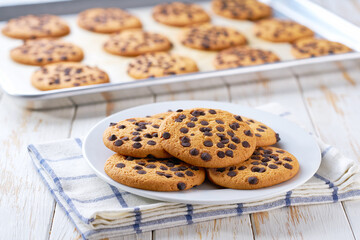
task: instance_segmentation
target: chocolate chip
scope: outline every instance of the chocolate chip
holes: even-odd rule
[[[243,141],[242,144],[243,147],[245,148],[249,148],[250,146],[250,145],[247,141]]]
[[[199,168],[195,166],[191,166],[190,169],[195,171],[199,170]]]
[[[112,135],[108,137],[109,142],[110,141],[113,141],[117,139],[117,136],[116,135]]]
[[[128,156],[127,155],[126,160],[130,161],[134,160],[134,157]]]
[[[261,134],[255,133],[255,136],[260,137],[261,137]]]
[[[184,173],[180,172],[176,172],[175,175],[179,177],[185,177]]]
[[[264,152],[262,153],[267,154],[272,154],[272,150],[270,149],[266,149],[262,151]]]
[[[195,156],[199,154],[199,150],[198,150],[195,148],[194,148],[189,151],[190,155]]]
[[[159,125],[152,125],[152,127],[158,129],[159,127]]]
[[[221,142],[221,143],[225,144],[229,143],[229,139],[225,138],[226,139],[222,139]]]
[[[213,145],[212,141],[211,140],[207,140],[203,142],[204,146],[208,147],[212,147]]]
[[[281,165],[282,163],[282,161],[276,161],[275,164]]]
[[[223,148],[225,145],[223,143],[219,142],[217,144],[218,149],[219,148]]]
[[[232,137],[231,140],[236,143],[238,143],[236,144],[240,143],[240,139],[237,137]]]
[[[144,162],[137,162],[138,165],[145,166],[147,164]]]
[[[226,156],[233,157],[233,151],[229,150],[226,150],[225,153]]]
[[[202,132],[210,132],[212,129],[209,127],[202,127],[198,129]]]
[[[151,134],[147,133],[143,135],[145,138],[152,138],[153,136]]]
[[[177,112],[183,112],[183,109],[179,109],[177,110],[175,111]],[[170,111],[171,113],[171,110]]]
[[[218,150],[217,155],[219,158],[224,158],[225,157],[225,153],[223,151],[219,151]]]
[[[117,123],[110,123],[109,126],[113,126],[117,125]]]
[[[139,136],[135,136],[137,137],[133,137],[132,140],[133,141],[134,141],[138,142],[142,140],[143,139]]]
[[[223,132],[224,130],[224,128],[220,126],[217,126],[216,128],[219,132]]]
[[[231,124],[229,124],[229,125],[231,129],[236,130],[241,126],[236,122],[235,122]]]
[[[152,140],[150,140],[146,143],[149,145],[156,145],[156,142]]]
[[[250,137],[252,136],[252,132],[249,130],[244,130],[244,134],[247,136],[251,136]]]
[[[256,177],[249,177],[248,180],[249,184],[257,184],[258,182],[258,178]]]
[[[136,172],[139,174],[146,174],[146,171],[144,170],[140,170]]]
[[[231,131],[227,131],[227,134],[232,137],[234,137],[235,134]]]
[[[236,145],[232,144],[229,144],[228,147],[233,150],[235,150],[237,148]]]
[[[146,164],[146,168],[156,168],[156,165],[152,164],[148,164],[147,166]]]
[[[206,153],[202,153],[201,155],[201,159],[205,161],[210,161],[212,158],[210,154],[205,152]]]
[[[205,126],[210,124],[206,121],[204,120],[200,122],[200,124]]]
[[[164,139],[169,139],[171,135],[170,134],[169,132],[164,132],[162,136],[163,136]]]
[[[272,169],[277,169],[279,167],[273,164],[269,164],[268,167]]]
[[[225,168],[217,168],[216,171],[219,172],[223,172],[227,169]]]
[[[250,163],[253,165],[259,165],[259,162],[257,161],[255,161]]]
[[[258,126],[264,129],[267,129],[267,127],[263,125],[260,125]]]
[[[216,120],[215,121],[219,124],[224,124],[224,121],[218,119]]]
[[[127,127],[124,125],[120,125],[119,124],[118,129],[125,129]]]
[[[203,132],[204,136],[210,136],[214,135],[210,132],[204,132],[204,134]]]
[[[187,125],[190,129],[191,128],[195,127],[195,124],[192,122],[188,122],[190,123],[187,123]]]
[[[142,144],[138,142],[137,142],[132,145],[135,149],[138,149],[142,147]]]
[[[168,162],[164,164],[169,167],[174,167],[175,165],[175,164],[171,162]]]
[[[189,171],[187,171],[184,173],[188,176],[194,176],[194,173],[188,170]]]
[[[243,170],[246,169],[246,166],[241,166],[237,169],[239,170]]]
[[[128,122],[135,122],[137,120],[133,119],[127,119]]]
[[[136,170],[140,170],[144,168],[141,166],[136,165],[134,168]]]
[[[180,190],[184,190],[186,188],[186,184],[182,182],[180,182],[177,184],[177,188]]]
[[[177,167],[174,167],[169,170],[173,171],[177,171],[181,170]]]
[[[241,117],[242,116],[237,115],[233,117],[235,118],[235,119],[239,121],[243,121]]]
[[[140,133],[138,132],[133,132],[130,134],[135,135],[140,135]]]
[[[188,131],[188,128],[182,127],[181,129],[180,127],[180,132],[184,133],[188,133],[189,129]]]
[[[210,109],[209,112],[211,114],[216,114],[216,111],[212,109]]]
[[[275,134],[276,140],[278,142],[282,139],[280,138],[278,133]]]
[[[198,118],[197,117],[193,117],[189,120],[194,121],[198,121]]]
[[[165,173],[157,171],[156,170],[156,174],[160,175],[161,176],[165,176]]]
[[[281,153],[286,153],[282,150],[276,150],[276,152]]]
[[[158,133],[154,133],[151,135],[155,138],[157,138],[158,137]]]
[[[284,157],[283,160],[290,162],[292,162],[292,159],[288,157]]]
[[[233,171],[229,171],[227,174],[228,176],[233,177],[237,175],[237,172]]]
[[[256,160],[260,160],[262,158],[259,156],[254,156],[254,155],[249,158]]]
[[[166,179],[167,178],[171,178],[173,176],[170,174],[165,174]]]
[[[121,140],[116,140],[114,143],[115,146],[119,146],[123,145],[123,141]]]
[[[191,146],[190,139],[191,138],[189,138],[185,136],[180,139],[181,140],[181,144],[183,147],[187,147]]]
[[[125,164],[123,163],[119,163],[115,165],[117,168],[124,168],[125,166]]]
[[[292,165],[291,165],[287,163],[286,162],[283,166],[288,169],[292,169],[293,168]]]
[[[168,168],[164,166],[160,166],[160,169],[163,170],[168,170]]]

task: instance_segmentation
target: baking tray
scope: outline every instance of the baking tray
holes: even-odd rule
[[[84,64],[96,65],[105,70],[110,76],[111,83],[106,84],[47,91],[38,91],[30,85],[30,75],[38,67],[21,65],[13,62],[9,56],[9,50],[21,44],[21,40],[14,40],[0,35],[0,43],[2,47],[0,54],[0,84],[4,92],[11,97],[20,106],[33,109],[39,109],[69,106],[129,98],[140,97],[156,94],[168,93],[214,87],[226,84],[236,84],[251,81],[256,77],[256,73],[269,74],[275,78],[283,77],[290,73],[284,69],[312,64],[325,64],[329,62],[355,59],[360,57],[360,47],[358,43],[360,36],[360,29],[352,24],[311,2],[307,0],[274,0],[262,1],[272,6],[276,17],[291,19],[311,28],[318,36],[345,44],[356,51],[350,53],[298,60],[296,60],[290,55],[290,43],[272,43],[255,38],[252,33],[253,22],[232,20],[214,15],[210,9],[210,1],[198,1],[211,15],[214,24],[234,27],[245,34],[249,40],[251,46],[272,50],[279,55],[282,61],[277,63],[215,71],[212,67],[212,60],[216,53],[196,50],[184,47],[177,40],[180,29],[166,26],[155,22],[151,17],[151,7],[164,1],[153,0],[143,1],[136,0],[125,1],[104,0],[100,2],[92,0],[76,0],[70,1],[52,2],[28,5],[0,7],[0,14],[0,28],[5,24],[5,20],[30,13],[35,14],[48,13],[62,16],[70,25],[72,33],[64,39],[82,46],[85,52]],[[102,44],[107,39],[107,35],[93,33],[80,29],[76,24],[76,14],[85,9],[93,7],[110,7],[108,6],[126,8],[141,19],[144,24],[144,29],[165,34],[176,44],[171,51],[192,57],[198,64],[201,72],[189,74],[142,80],[132,80],[126,73],[127,63],[132,59],[111,55],[102,50]]]

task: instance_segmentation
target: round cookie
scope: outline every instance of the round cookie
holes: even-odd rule
[[[256,146],[258,147],[269,146],[274,144],[280,141],[280,139],[279,134],[274,131],[274,130],[262,123],[253,119],[242,116],[243,121],[248,124],[253,131],[256,139]]]
[[[290,20],[286,20],[278,19],[272,18],[274,19],[267,19],[261,20],[256,23],[254,27],[254,34],[258,37],[268,41],[275,42],[292,42],[301,38],[310,37],[314,35],[314,32],[308,28],[300,24]]]
[[[198,71],[198,68],[195,62],[190,58],[174,54],[163,52],[157,52],[155,53],[150,53],[138,56],[131,62],[129,64],[127,72],[130,76],[136,79],[143,79],[150,78],[167,76],[172,75],[189,73]]]
[[[123,56],[136,56],[147,53],[154,52],[163,51],[167,51],[172,48],[172,44],[168,38],[160,34],[155,33],[145,32],[141,30],[128,30],[117,34],[112,35],[104,45],[104,49],[108,52],[112,54]]]
[[[93,9],[88,9],[78,14],[78,24],[80,27],[89,31],[100,33],[112,33],[128,29],[141,28],[142,26],[141,21],[136,17],[132,15],[126,11],[119,8],[91,8]]]
[[[44,66],[39,69],[40,70],[35,71],[31,78],[31,82],[34,87],[40,90],[51,90],[74,87],[91,85],[95,84],[108,83],[109,79],[108,75],[103,71],[96,67],[92,67],[84,65],[80,63],[70,62],[62,62],[60,63],[55,63]]]
[[[272,14],[272,8],[267,5],[263,3],[256,0],[212,0],[212,10],[217,14],[224,17],[233,19],[244,20],[252,20],[252,21],[264,18],[270,17]]]
[[[22,16],[18,18],[10,19],[3,29],[2,28],[2,33],[7,36],[12,38],[23,39],[29,39],[49,37],[60,37],[69,34],[70,29],[66,22],[59,17],[58,16],[45,14],[46,15],[30,15]]]
[[[41,39],[27,40],[20,46],[11,50],[10,57],[15,61],[22,64],[42,66],[51,63],[68,61],[73,62],[78,62],[82,60],[84,56],[83,52],[81,48],[74,44],[57,39],[39,38]]]
[[[249,126],[243,121],[241,117],[222,110],[214,109],[197,108],[174,112],[162,121],[159,131],[161,138],[161,144],[165,150],[175,157],[192,165],[202,167],[225,167],[240,163],[246,160],[253,152],[256,146],[256,141],[253,132]]]
[[[161,23],[167,25],[178,27],[182,27],[187,26],[194,24],[206,23],[210,21],[210,17],[199,5],[191,3],[177,2],[170,3],[165,3],[157,5],[153,9],[153,17],[156,21]]]
[[[148,158],[136,158],[115,154],[106,161],[104,169],[107,174],[114,180],[120,183],[131,187],[155,191],[175,191],[186,190],[202,184],[205,179],[205,170],[185,163],[175,158],[164,159]]]
[[[275,62],[280,61],[279,57],[275,54],[273,52],[264,50],[247,47],[236,47],[230,48],[223,50],[216,55],[214,62],[214,67],[217,69],[223,69],[234,68],[242,66],[249,66]]]
[[[333,54],[338,54],[350,52],[353,50],[350,48],[340,43],[327,40],[323,39],[309,38],[304,38],[296,41],[292,44],[292,47],[291,52],[294,57],[299,59],[304,58],[308,58],[312,57],[328,55]]]
[[[191,48],[203,50],[220,50],[228,48],[233,46],[246,45],[247,41],[244,35],[234,29],[227,27],[217,26],[209,24],[205,24],[196,26],[184,29],[180,37],[181,43],[186,46]]]
[[[207,169],[207,176],[210,181],[216,184],[227,188],[240,189],[257,189],[272,186],[288,180],[294,177],[299,170],[299,164],[296,158],[291,154],[283,149],[272,147],[260,147],[256,149],[251,157],[243,163],[225,168],[219,168]]]
[[[123,120],[116,123],[110,123],[110,125],[105,131],[103,135],[103,141],[106,147],[117,153],[128,156],[137,157],[147,157],[149,154],[157,158],[168,158],[172,156],[167,153],[161,145],[158,131],[162,120],[154,118],[130,118],[132,119]]]

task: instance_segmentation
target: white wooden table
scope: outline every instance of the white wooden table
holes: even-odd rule
[[[84,135],[92,125],[104,117],[123,109],[141,104],[169,100],[192,99],[202,99],[232,102],[250,106],[254,106],[275,101],[294,111],[303,123],[318,134],[325,141],[339,148],[349,157],[360,161],[360,61],[351,64],[339,63],[329,64],[325,72],[320,74],[302,75],[300,71],[292,70],[291,76],[281,79],[271,79],[258,73],[256,81],[236,86],[228,84],[214,89],[151,96],[137,99],[46,111],[31,111],[17,108],[8,97],[0,92],[0,239],[81,239],[80,235],[50,194],[33,167],[26,150],[28,144]],[[222,219],[184,226],[127,236],[121,239],[267,239],[291,239],[349,239],[360,238],[360,201],[349,201],[340,203],[284,208],[267,212]],[[360,26],[360,1],[316,0],[317,2]]]

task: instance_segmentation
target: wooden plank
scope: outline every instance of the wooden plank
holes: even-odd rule
[[[279,236],[286,238],[303,238],[305,236],[322,236],[326,239],[332,239],[335,233],[336,229],[327,228],[324,223],[323,227],[315,227],[325,219],[328,226],[340,226],[344,228],[343,235],[353,237],[341,204],[335,204],[307,206],[303,206],[279,209],[267,212],[252,214],[251,218],[255,239],[279,238]],[[230,93],[232,102],[254,107],[263,104],[271,102],[278,102],[296,114],[296,118],[309,129],[313,129],[311,120],[308,116],[297,81],[294,77],[286,78],[274,79],[272,75],[266,75],[264,74],[259,76],[259,80],[246,85],[230,86]],[[330,219],[328,211],[335,215]]]
[[[27,144],[49,141],[67,137],[69,133],[71,122],[74,112],[72,108],[38,112],[33,112],[14,107],[13,102],[7,96],[3,96],[0,102],[0,140],[2,147],[0,150],[0,197],[0,214],[1,218],[0,236],[4,239],[46,239],[49,233],[51,220],[53,216],[54,204],[53,198],[36,171],[32,163],[26,150]]]

